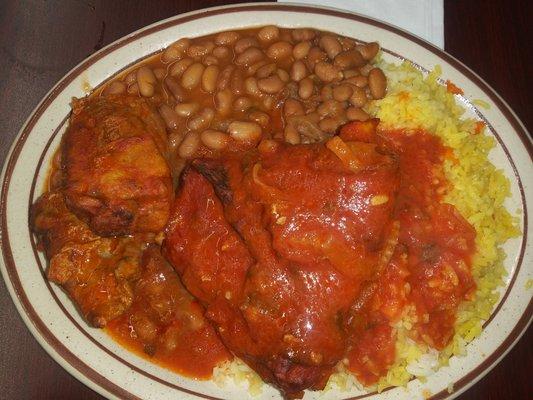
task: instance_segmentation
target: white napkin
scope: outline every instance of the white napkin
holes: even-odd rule
[[[444,19],[443,0],[283,0],[283,2],[298,3],[304,3],[314,5],[332,7],[351,11],[384,21],[408,31],[428,41],[441,48],[444,48]]]

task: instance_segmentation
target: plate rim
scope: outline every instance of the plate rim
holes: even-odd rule
[[[231,5],[201,9],[178,15],[156,22],[120,38],[83,60],[62,77],[43,98],[34,109],[19,131],[12,144],[4,163],[1,178],[0,208],[2,212],[0,230],[0,249],[3,256],[0,260],[2,274],[11,297],[20,315],[32,334],[50,356],[71,374],[83,383],[105,396],[138,399],[138,397],[110,381],[75,356],[50,333],[45,324],[37,314],[21,289],[16,289],[8,266],[16,271],[16,263],[11,253],[5,213],[10,179],[20,153],[40,116],[68,84],[88,67],[109,53],[147,35],[188,21],[201,19],[205,17],[237,11],[282,11],[321,14],[359,21],[397,34],[423,47],[450,64],[485,93],[495,104],[513,128],[513,134],[519,137],[530,158],[533,159],[533,144],[525,126],[501,96],[472,70],[454,57],[421,38],[397,27],[366,16],[338,9],[306,5],[273,3],[245,3],[237,5]],[[511,331],[500,345],[480,364],[454,384],[455,390],[452,396],[445,390],[433,395],[430,399],[454,398],[488,373],[512,348],[527,329],[533,317],[533,300],[531,300]],[[527,213],[524,212],[524,244],[522,254],[527,247]],[[186,392],[207,398],[211,397],[180,388]]]

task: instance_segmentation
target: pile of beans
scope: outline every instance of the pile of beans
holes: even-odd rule
[[[140,63],[104,87],[99,95],[128,94],[146,97],[157,107],[168,129],[170,149],[181,159],[192,158],[206,153],[257,146],[261,139],[275,138],[294,144],[321,141],[331,136],[343,124],[352,120],[364,120],[370,118],[363,108],[370,100],[383,98],[386,92],[386,77],[380,69],[373,66],[371,62],[380,49],[377,43],[360,43],[354,39],[312,29],[286,29],[273,26],[237,31],[227,31],[193,39],[183,38],[172,44],[159,54]]]

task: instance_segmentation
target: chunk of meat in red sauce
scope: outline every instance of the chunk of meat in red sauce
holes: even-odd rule
[[[178,371],[182,374],[199,378],[209,378],[217,364],[232,357],[220,340],[213,327],[205,320],[203,307],[185,290],[176,273],[161,255],[158,247],[153,245],[143,252],[142,261],[142,274],[134,287],[134,300],[130,308],[120,317],[110,322],[107,327],[112,336],[134,350],[148,354],[155,362]]]
[[[244,165],[236,161],[197,160],[194,165],[204,176],[192,169],[186,170],[175,203],[164,246],[166,254],[180,274],[187,288],[207,306],[207,316],[215,323],[224,342],[232,351],[259,372],[264,379],[277,385],[289,397],[298,397],[305,388],[322,389],[338,361],[344,356],[347,336],[343,323],[359,293],[362,281],[372,278],[384,242],[383,231],[392,211],[398,181],[394,160],[385,165],[370,166],[356,173],[346,168],[336,156],[322,145],[300,146],[281,145],[274,152],[260,155]],[[378,205],[372,205],[371,199],[377,195],[386,195],[391,201]]]
[[[395,213],[401,224],[400,241],[406,248],[410,275],[407,280],[411,288],[410,299],[416,306],[418,320],[415,325],[419,338],[431,346],[440,349],[445,347],[453,335],[456,311],[460,302],[470,297],[476,287],[471,272],[471,258],[475,251],[475,229],[465,220],[454,206],[442,202],[443,195],[448,188],[448,183],[445,179],[442,164],[445,158],[449,156],[449,150],[443,146],[438,138],[421,131],[408,135],[400,131],[389,131],[387,135],[387,145],[399,155],[402,180]]]
[[[467,299],[476,288],[471,273],[471,258],[475,250],[475,230],[459,213],[453,205],[442,203],[442,197],[448,188],[443,169],[443,159],[451,156],[450,150],[443,146],[438,138],[423,131],[406,132],[398,130],[377,132],[377,121],[350,123],[341,129],[340,137],[346,140],[361,140],[367,142],[376,142],[383,151],[398,155],[401,180],[393,217],[399,221],[398,244],[387,267],[377,280],[364,288],[359,300],[354,304],[351,322],[350,349],[348,353],[349,367],[363,384],[371,385],[387,372],[394,359],[389,356],[393,353],[395,333],[389,324],[401,316],[402,306],[408,303],[415,305],[414,329],[410,332],[414,339],[422,341],[438,349],[445,348],[454,333],[455,314],[460,301]]]
[[[73,109],[69,127],[63,138],[62,153],[63,190],[68,207],[81,219],[87,223],[92,231],[102,236],[127,235],[143,232],[156,233],[163,229],[168,218],[170,205],[172,200],[172,182],[169,168],[166,161],[166,133],[163,123],[156,110],[144,99],[132,96],[117,95],[105,97],[90,97],[73,101]]]
[[[89,323],[97,327],[103,327],[112,319],[118,317],[130,306],[133,297],[132,288],[133,282],[138,278],[140,271],[139,265],[141,246],[144,241],[142,237],[103,238],[94,234],[87,225],[67,209],[64,196],[61,192],[48,192],[39,198],[32,208],[32,226],[45,250],[50,262],[47,275],[50,280],[61,285],[68,293]]]

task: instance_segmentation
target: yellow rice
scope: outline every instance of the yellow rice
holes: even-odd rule
[[[404,386],[414,377],[421,380],[442,365],[446,365],[451,356],[465,355],[465,345],[481,333],[483,322],[488,319],[499,297],[497,290],[502,284],[506,272],[503,266],[505,254],[501,247],[505,241],[520,234],[516,217],[511,216],[504,206],[504,200],[510,195],[509,182],[502,172],[494,167],[486,157],[495,144],[494,139],[483,132],[475,132],[476,120],[463,118],[464,109],[456,103],[455,98],[438,81],[441,71],[438,66],[427,77],[406,62],[400,65],[390,64],[380,61],[379,65],[388,77],[388,93],[385,98],[370,105],[367,111],[381,120],[384,127],[391,128],[417,129],[421,128],[438,136],[445,145],[453,149],[457,162],[445,161],[444,171],[453,188],[445,196],[444,201],[453,204],[476,229],[476,253],[473,260],[472,272],[477,284],[477,290],[472,301],[463,302],[459,308],[456,324],[456,333],[448,347],[439,353],[425,345],[412,341],[407,335],[412,323],[410,310],[406,310],[405,318],[396,325],[398,336],[396,347],[397,359],[387,375],[380,380],[374,389],[380,391],[389,386]],[[214,372],[215,383],[231,378],[237,383],[247,381],[252,395],[261,391],[261,379],[240,361],[235,361],[216,368]],[[362,387],[355,378],[340,366],[338,372],[332,375],[326,389],[337,388],[343,390]],[[485,102],[478,101],[480,106],[487,106]]]

